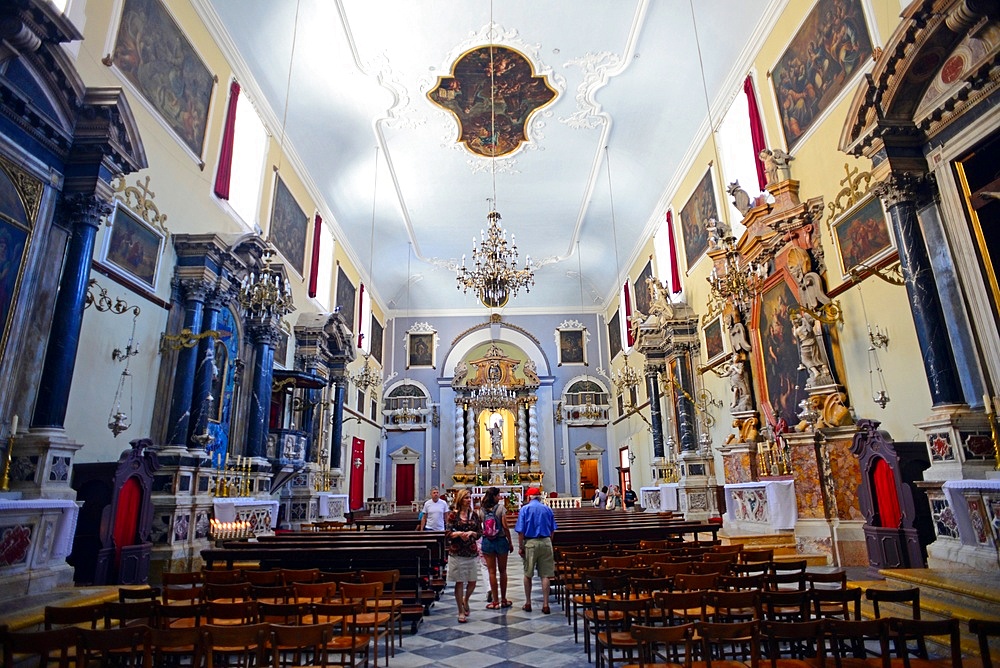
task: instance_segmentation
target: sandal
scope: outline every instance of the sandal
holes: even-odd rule
[[[542,613],[547,615],[551,613],[550,607],[546,605],[542,607]]]
[[[467,622],[467,618],[465,614],[459,614],[457,620],[460,623],[465,623]]]
[[[501,605],[502,608],[509,608],[513,606],[513,602],[509,600],[505,599],[503,599],[503,601]]]
[[[499,608],[500,606],[499,604],[494,602],[490,602],[484,607],[489,610],[495,610]]]
[[[532,607],[530,603],[527,603],[522,606],[522,610],[526,612],[532,612]]]

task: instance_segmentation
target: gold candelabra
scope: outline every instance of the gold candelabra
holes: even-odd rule
[[[225,498],[233,496],[238,497],[246,497],[251,496],[251,483],[250,478],[251,462],[249,457],[237,456],[236,461],[231,461],[227,452],[226,460],[222,468],[218,469],[215,479],[215,496]]]
[[[10,470],[12,465],[12,449],[19,422],[19,418],[16,414],[12,417],[10,431],[8,439],[6,452],[4,457],[2,474],[0,474],[0,491],[4,492],[9,491]]]
[[[757,452],[759,477],[772,476],[787,475],[791,473],[791,467],[789,462],[787,449],[782,447],[778,442],[763,441],[758,444]]]

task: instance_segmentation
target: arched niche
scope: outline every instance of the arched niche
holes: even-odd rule
[[[537,342],[525,334],[512,328],[504,327],[501,322],[499,325],[486,327],[470,332],[455,343],[449,351],[442,368],[441,378],[451,377],[459,363],[466,360],[471,352],[482,345],[494,342],[515,347],[534,363],[537,375],[542,376],[549,376],[551,372],[551,367],[544,353]],[[499,336],[494,336],[495,328],[499,330]]]

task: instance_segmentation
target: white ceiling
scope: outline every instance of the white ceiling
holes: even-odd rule
[[[518,247],[538,264],[535,288],[509,302],[509,312],[572,312],[596,310],[616,294],[618,267],[624,272],[665,213],[692,152],[706,137],[706,97],[702,82],[702,62],[707,93],[717,115],[737,91],[758,43],[785,0],[495,0],[402,0],[192,0],[226,51],[250,96],[265,97],[263,114],[279,139],[284,120],[284,142],[314,194],[332,214],[338,238],[365,275],[371,265],[375,297],[389,310],[417,312],[484,310],[472,295],[457,291],[454,268],[485,224],[493,192],[491,163],[458,143],[455,118],[427,100],[426,94],[465,50],[490,43],[491,10],[493,42],[521,50],[559,94],[555,101],[534,115],[528,131],[531,142],[496,163],[496,198],[505,229],[516,234]],[[377,154],[374,260],[370,254]]]

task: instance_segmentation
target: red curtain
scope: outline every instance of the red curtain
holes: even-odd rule
[[[628,279],[623,286],[624,292],[624,304],[626,332],[627,343],[630,348],[635,344],[635,341],[630,319],[632,314],[631,298]]]
[[[396,471],[395,489],[397,505],[404,506],[410,503],[414,500],[415,492],[415,464],[399,464],[395,467]]]
[[[311,270],[309,279],[308,296],[315,299],[317,292],[318,278],[322,221],[321,217],[318,213],[315,216],[314,225]]]
[[[873,484],[876,506],[882,527],[899,528],[901,520],[901,512],[898,499],[898,494],[892,469],[884,459],[879,459],[874,467],[873,478]]]
[[[221,199],[228,200],[230,195],[230,188],[234,142],[237,104],[241,88],[238,81],[231,81],[230,93],[221,146],[218,168],[214,188],[215,195]]]
[[[758,156],[766,147],[763,125],[751,76],[747,76],[744,83],[744,91],[747,97],[751,135],[753,146],[755,163],[760,191],[764,191],[767,184],[767,178],[764,166]]]
[[[121,552],[122,548],[136,543],[137,523],[142,500],[142,489],[136,477],[130,477],[126,481],[119,492],[113,531],[113,537],[115,553],[115,567],[120,566]]]
[[[676,245],[672,215],[672,211],[666,212],[666,221],[668,228],[668,233],[669,251],[671,267],[670,274],[670,290],[672,294],[680,293],[682,289],[680,278]]]
[[[352,437],[351,459],[349,463],[351,471],[349,490],[349,502],[350,510],[356,510],[364,507],[364,477],[365,467],[364,463],[365,451],[365,441],[357,437]]]

